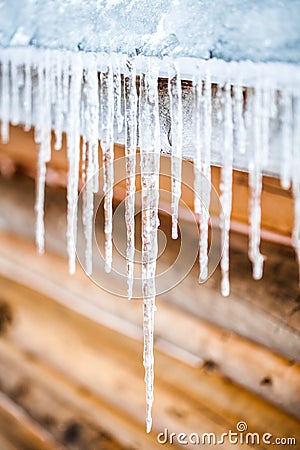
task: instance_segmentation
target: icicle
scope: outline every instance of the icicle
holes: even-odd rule
[[[293,118],[293,130],[292,153],[292,187],[294,199],[294,225],[292,239],[296,254],[298,263],[299,274],[298,282],[300,286],[300,92],[298,92],[294,99],[293,106],[294,106],[293,111],[294,111]]]
[[[215,103],[217,112],[216,116],[218,124],[222,124],[223,118],[223,90],[221,85],[219,84],[217,84],[215,99]]]
[[[82,99],[80,105],[80,119],[82,135],[81,161],[81,178],[82,186],[85,187],[85,184],[87,180],[87,152],[86,129],[86,124],[85,115],[86,109],[85,90],[85,83],[83,82],[82,95]],[[85,80],[85,70],[83,70],[83,81]],[[100,124],[98,120],[98,129],[100,129]],[[99,95],[98,96],[98,103],[100,107]],[[84,192],[83,195],[83,201],[85,197],[85,196]],[[100,90],[101,89],[98,89],[98,95]]]
[[[182,157],[182,131],[183,127],[182,118],[182,98],[181,81],[178,63],[172,63],[169,69],[168,87],[170,102],[171,131],[172,141],[172,153],[171,157],[172,171],[172,205],[171,203],[172,211],[172,239],[178,239],[178,212],[179,200],[181,196]]]
[[[126,188],[125,211],[125,218],[127,234],[127,244],[126,251],[127,271],[128,297],[130,300],[132,296],[134,269],[135,237],[135,223],[134,219],[135,215],[135,180],[136,158],[137,136],[137,102],[136,79],[136,72],[134,60],[128,60],[124,77],[125,118],[125,145],[126,167]]]
[[[18,125],[20,120],[20,112],[19,107],[20,103],[19,98],[19,91],[18,70],[18,64],[15,58],[11,58],[10,66],[11,72],[11,124],[14,125]]]
[[[275,89],[271,88],[270,91],[270,118],[272,119],[276,119],[278,113],[277,98],[277,92]]]
[[[211,82],[209,73],[207,73],[204,81],[203,102],[203,149],[201,167],[201,195],[202,197],[200,219],[200,242],[199,246],[200,280],[205,280],[208,275],[208,237],[209,215],[211,184],[211,116],[212,112],[211,99]]]
[[[281,176],[281,185],[284,189],[288,189],[290,187],[291,179],[291,151],[292,121],[292,98],[290,93],[283,90],[280,95],[281,131],[281,153],[282,157],[280,169],[281,169],[280,178]]]
[[[92,181],[93,173],[93,157],[90,146],[85,149],[87,153],[86,174],[86,184],[84,192],[83,203],[83,221],[85,241],[85,271],[89,276],[92,272],[92,249],[93,227],[94,200],[93,185]]]
[[[35,116],[34,139],[36,143],[41,143],[41,132],[43,124],[43,113],[44,91],[45,86],[44,67],[44,61],[42,57],[38,64],[37,69],[37,91],[36,98],[37,96]]]
[[[146,431],[150,432],[152,424],[152,420],[151,413],[153,401],[154,361],[153,342],[154,344],[154,322],[155,300],[156,291],[155,286],[156,259],[157,257],[157,229],[159,225],[158,212],[159,190],[160,139],[158,99],[158,67],[155,62],[148,61],[146,73],[142,73],[140,79],[140,140],[141,162],[142,204],[142,275],[143,297],[144,337],[144,349],[143,362],[145,369],[146,395]]]
[[[42,136],[42,140],[45,146],[45,152],[46,162],[49,162],[51,158],[51,131],[52,127],[51,106],[51,77],[52,67],[50,63],[50,52],[46,50],[45,61],[45,84],[44,93],[45,95],[43,103],[43,115]]]
[[[38,92],[37,94],[38,100],[37,104],[38,108],[36,124],[34,132],[35,142],[40,143],[38,158],[38,167],[36,191],[35,212],[36,210],[36,242],[39,253],[44,253],[44,236],[45,232],[44,225],[44,202],[45,188],[46,166],[45,146],[41,142],[42,113],[43,97],[44,97],[43,92],[45,86],[44,67],[44,61],[40,61],[37,69],[38,79]]]
[[[44,253],[44,236],[45,232],[44,225],[44,206],[45,184],[46,175],[45,152],[45,147],[41,144],[39,152],[38,161],[38,171],[37,178],[36,197],[35,207],[36,215],[36,242],[39,253]]]
[[[243,112],[244,107],[243,106],[244,101],[243,94],[243,89],[240,85],[233,86],[234,100],[234,123],[236,142],[236,147],[238,151],[242,154],[244,154],[246,150],[246,136]]]
[[[31,61],[29,57],[27,57],[27,59],[25,63],[24,72],[25,70],[24,77],[25,75],[24,97],[24,112],[25,118],[24,129],[25,131],[29,131],[31,127],[32,121],[32,82],[31,65]]]
[[[69,272],[74,275],[76,267],[76,252],[77,230],[77,208],[78,192],[79,174],[80,152],[80,111],[81,95],[82,73],[82,68],[81,55],[78,53],[73,56],[71,67],[70,92],[70,109],[69,120],[67,128],[67,152],[69,167],[68,174],[67,197],[68,204],[67,217],[67,245],[69,260]]]
[[[56,90],[56,86],[57,66],[57,61],[59,58],[59,54],[57,51],[53,51],[52,55],[51,56],[51,65],[50,82],[51,90],[50,88],[51,96],[51,105],[55,105],[56,101],[56,94],[57,94]]]
[[[98,71],[96,65],[96,58],[93,58],[88,74],[90,89],[89,98],[88,96],[89,104],[89,108],[88,131],[87,135],[88,141],[88,145],[92,154],[93,158],[93,192],[96,193],[99,191],[99,132],[98,128],[99,122],[99,101],[98,92],[99,88]]]
[[[86,183],[84,198],[83,219],[86,244],[85,251],[85,256],[86,272],[91,275],[92,269],[92,240],[93,236],[92,232],[93,228],[93,195],[98,189],[99,166],[98,139],[98,116],[99,112],[98,93],[98,72],[94,55],[91,56],[88,67],[86,67],[84,75],[84,108],[83,115],[84,121],[83,130],[84,150],[86,153]],[[80,116],[80,107],[78,110],[78,119]]]
[[[81,178],[82,186],[85,186],[86,180],[86,167],[87,149],[87,144],[84,136],[82,139],[82,143],[81,162]]]
[[[64,108],[63,104],[64,98],[64,89],[63,82],[66,77],[63,77],[62,63],[61,58],[61,54],[57,54],[56,62],[55,83],[55,109],[54,122],[55,144],[55,150],[60,150],[62,146],[62,135],[64,119]]]
[[[3,144],[9,142],[9,125],[10,105],[10,101],[9,92],[10,88],[9,73],[9,60],[6,55],[2,55],[1,74],[1,136]]]
[[[45,232],[44,227],[44,202],[45,192],[46,170],[46,163],[50,161],[51,157],[51,77],[50,56],[48,51],[46,51],[45,60],[40,62],[38,66],[39,112],[38,110],[39,122],[39,127],[37,131],[40,144],[38,159],[38,171],[35,209],[36,213],[36,242],[39,253],[44,253],[44,236]]]
[[[85,270],[89,276],[92,272],[92,232],[94,207],[93,194],[93,184],[90,180],[93,174],[93,161],[87,143],[87,129],[88,125],[86,122],[88,118],[87,115],[88,106],[86,80],[86,70],[83,70],[83,80],[84,80],[82,92],[82,98],[80,112],[82,131],[82,179],[84,190],[83,189],[82,219],[85,241]]]
[[[122,105],[121,101],[122,97],[122,88],[121,77],[119,60],[116,57],[116,63],[115,63],[113,79],[114,86],[114,90],[115,112],[115,116],[117,123],[117,129],[118,133],[122,133],[124,118],[122,114]]]
[[[261,151],[261,155],[262,167],[267,167],[269,156],[269,151],[270,129],[270,120],[272,116],[272,110],[271,99],[273,94],[271,94],[271,90],[265,85],[262,91],[262,132]]]
[[[62,73],[62,81],[63,101],[63,110],[64,114],[68,114],[69,110],[69,87],[70,71],[70,67],[68,54],[65,54],[63,60],[64,61]]]
[[[249,214],[250,229],[249,238],[249,250],[248,252],[249,258],[252,263],[253,278],[257,280],[261,279],[263,275],[263,268],[264,258],[260,251],[261,210],[261,206],[260,206],[262,187],[262,166],[263,146],[262,133],[264,125],[262,115],[262,91],[260,87],[257,87],[252,98],[252,133],[253,147],[252,158],[249,162],[249,185],[250,189]]]
[[[232,203],[232,174],[233,152],[233,134],[232,109],[231,86],[227,83],[224,88],[225,92],[223,135],[224,137],[224,149],[223,151],[224,155],[223,164],[221,172],[221,182],[220,186],[221,194],[221,202],[223,211],[222,232],[222,242],[224,246],[221,261],[222,280],[221,283],[221,292],[223,296],[228,296],[230,292],[229,275],[229,241],[230,223]]]
[[[112,207],[114,176],[113,170],[114,154],[114,138],[113,134],[114,120],[114,93],[113,74],[111,62],[110,62],[107,68],[107,72],[101,73],[101,90],[102,96],[101,100],[102,104],[102,137],[101,144],[103,157],[104,179],[103,191],[105,195],[104,202],[104,207],[105,223],[104,227],[105,237],[105,269],[107,272],[111,272],[112,260],[112,216],[113,212]]]

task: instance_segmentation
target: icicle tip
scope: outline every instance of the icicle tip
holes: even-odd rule
[[[221,284],[221,293],[223,297],[228,297],[230,293],[230,284],[228,279],[227,278],[223,278]]]
[[[252,272],[253,278],[254,280],[258,280],[262,279],[263,275],[264,259],[263,255],[258,262],[257,260],[253,265],[253,269]]]
[[[148,435],[151,431],[152,427],[152,422],[151,411],[149,411],[147,412],[146,425],[146,432]]]
[[[205,266],[204,266],[199,275],[199,277],[198,282],[202,284],[203,282],[207,280],[208,276],[208,269],[207,265]]]

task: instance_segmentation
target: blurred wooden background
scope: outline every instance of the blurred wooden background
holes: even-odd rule
[[[28,450],[61,448],[78,450],[119,449],[152,449],[162,447],[157,441],[157,434],[167,428],[172,432],[199,433],[212,432],[219,436],[230,429],[235,431],[237,422],[244,420],[248,425],[249,431],[281,437],[295,437],[298,443],[294,448],[300,448],[300,298],[297,278],[298,270],[293,251],[289,245],[293,219],[292,194],[282,191],[277,180],[265,177],[262,203],[265,238],[261,248],[266,257],[264,278],[258,282],[252,280],[250,264],[247,257],[247,235],[232,231],[231,236],[231,295],[227,300],[220,295],[220,275],[218,269],[205,285],[198,285],[198,268],[196,263],[186,278],[174,289],[158,297],[157,302],[155,345],[155,383],[154,426],[150,436],[144,433],[144,373],[142,365],[142,303],[136,299],[130,302],[102,290],[89,280],[79,265],[75,277],[68,276],[65,243],[66,175],[67,165],[64,150],[55,153],[49,166],[46,202],[46,255],[37,255],[34,240],[34,182],[36,162],[36,151],[32,133],[24,133],[21,128],[12,127],[10,144],[0,144],[0,270],[1,283],[0,302],[0,448]],[[248,216],[248,191],[246,174],[237,171],[234,176],[234,195],[233,222],[235,231],[246,232]],[[164,265],[173,260],[178,245],[168,238]],[[227,443],[225,448],[268,448],[265,444],[232,445]],[[170,218],[161,216],[161,229],[168,235],[170,228]],[[192,208],[193,202],[190,189],[183,191],[184,200]],[[192,178],[192,165],[186,161],[184,171],[188,180]],[[218,186],[219,168],[213,168],[213,181]],[[121,184],[116,191],[116,203],[124,194]],[[123,156],[122,147],[116,147],[116,156]],[[182,225],[188,232],[190,224],[183,220]],[[162,157],[162,165],[168,166],[169,160]],[[161,185],[167,189],[169,181],[164,179]],[[290,448],[281,444],[278,448]],[[166,444],[165,448],[177,446]]]

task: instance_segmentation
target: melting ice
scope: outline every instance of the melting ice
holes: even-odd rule
[[[221,292],[225,297],[230,293],[229,270],[230,263],[229,246],[232,200],[232,180],[236,154],[243,156],[249,175],[249,254],[255,279],[262,278],[264,258],[260,251],[262,177],[272,158],[272,137],[277,129],[282,149],[279,155],[280,178],[283,188],[287,189],[291,186],[294,197],[295,224],[292,238],[300,267],[300,86],[277,86],[269,83],[270,72],[265,65],[256,78],[251,76],[253,66],[246,64],[230,66],[223,62],[198,62],[194,67],[194,76],[190,103],[183,103],[182,70],[178,60],[166,61],[148,57],[139,58],[66,52],[54,50],[1,50],[0,111],[2,142],[9,140],[9,123],[24,125],[25,131],[34,126],[35,140],[39,145],[36,199],[36,241],[39,252],[44,252],[44,210],[46,167],[51,158],[52,129],[55,137],[54,149],[59,150],[62,145],[62,133],[66,132],[68,165],[67,202],[67,247],[70,273],[74,273],[76,260],[77,206],[79,182],[88,182],[84,193],[83,218],[85,241],[85,261],[87,274],[92,272],[92,254],[94,193],[99,189],[97,173],[99,166],[99,148],[101,143],[104,180],[103,187],[104,197],[105,268],[108,273],[112,267],[112,234],[114,171],[114,144],[119,135],[124,135],[126,167],[126,183],[125,218],[127,238],[126,252],[128,283],[128,298],[132,298],[134,278],[135,191],[136,151],[139,142],[141,162],[142,200],[142,273],[144,332],[144,359],[147,409],[146,416],[147,432],[152,428],[151,410],[153,402],[154,358],[153,348],[155,300],[156,293],[155,282],[157,251],[160,152],[161,148],[158,81],[161,69],[168,79],[169,117],[171,132],[172,206],[172,237],[177,239],[179,202],[181,194],[181,165],[184,154],[184,107],[192,107],[195,179],[194,184],[195,198],[194,209],[199,221],[200,238],[199,245],[200,280],[208,278],[208,243],[211,165],[215,157],[215,127],[218,131],[220,147],[218,158],[221,168],[220,190],[222,210],[220,223],[222,227]],[[247,83],[242,82],[246,73]],[[238,74],[234,81],[232,73]]]

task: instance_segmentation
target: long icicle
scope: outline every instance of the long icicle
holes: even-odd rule
[[[269,159],[270,143],[270,120],[272,116],[271,101],[273,95],[271,88],[268,87],[266,81],[263,86],[262,95],[262,159],[262,166],[263,168],[267,167]]]
[[[63,112],[66,116],[67,115],[69,111],[69,91],[70,71],[69,54],[67,53],[63,56],[62,69],[62,86],[63,106]]]
[[[71,67],[70,96],[70,107],[69,122],[67,126],[67,154],[69,166],[68,174],[67,195],[67,199],[68,203],[67,208],[67,247],[69,259],[69,273],[74,275],[76,266],[76,252],[77,230],[77,209],[78,192],[79,174],[80,152],[80,108],[81,96],[82,74],[82,63],[80,53],[73,55]]]
[[[36,222],[36,227],[35,236],[37,248],[40,254],[44,252],[44,236],[45,232],[44,225],[44,202],[45,188],[46,166],[45,147],[41,143],[42,138],[41,134],[42,120],[42,107],[43,103],[45,82],[44,71],[44,62],[42,59],[37,67],[38,83],[38,108],[36,124],[34,131],[35,142],[40,143],[38,158],[38,163],[37,165],[38,169],[36,183],[36,198],[35,202]]]
[[[115,56],[114,72],[113,76],[114,90],[115,112],[114,112],[117,124],[117,133],[121,133],[123,128],[124,118],[122,112],[122,83],[120,69],[120,64],[119,59]]]
[[[60,150],[62,146],[62,134],[64,121],[63,100],[63,76],[62,57],[61,53],[58,53],[56,59],[55,83],[56,96],[55,109],[54,122],[55,144],[55,150]]]
[[[45,228],[44,223],[44,205],[45,193],[46,171],[46,163],[50,161],[51,157],[51,92],[50,73],[51,75],[50,54],[47,50],[45,56],[45,61],[40,61],[38,67],[39,108],[38,115],[40,115],[39,121],[39,125],[37,138],[40,143],[40,146],[38,158],[38,170],[35,207],[36,215],[36,242],[39,253],[44,253]]]
[[[126,168],[126,188],[125,211],[125,217],[127,236],[126,256],[127,266],[128,299],[132,298],[134,270],[135,236],[135,189],[136,154],[137,140],[137,101],[136,78],[135,60],[127,60],[126,71],[124,77],[125,120],[125,146]]]
[[[91,152],[91,148],[86,145],[86,170],[85,174],[86,184],[84,191],[83,200],[83,216],[82,218],[84,231],[85,241],[85,270],[88,275],[91,275],[92,271],[92,251],[93,225],[94,203],[93,183],[92,178],[94,174],[94,169],[93,156]]]
[[[193,112],[194,122],[195,144],[194,174],[194,207],[195,213],[198,217],[200,223],[202,215],[202,202],[201,204],[202,187],[201,176],[202,178],[201,167],[202,169],[203,142],[201,134],[203,131],[203,104],[204,100],[203,93],[203,83],[202,79],[195,79],[193,83],[194,87],[193,96],[194,107]],[[202,252],[200,257],[200,250],[199,253],[199,264],[200,262],[199,282],[201,278],[202,266]],[[199,251],[200,249],[201,232],[200,230]]]
[[[33,92],[36,98],[36,107],[34,113],[35,113],[34,122],[35,126],[34,127],[34,139],[36,143],[40,144],[42,136],[41,137],[43,122],[43,106],[44,98],[45,78],[44,74],[45,68],[45,62],[44,60],[45,56],[40,58],[36,68],[37,70],[37,84],[36,91]]]
[[[201,209],[201,160],[202,150],[201,127],[202,114],[203,92],[203,84],[202,79],[197,78],[193,82],[193,114],[194,124],[195,146],[194,171],[194,210],[196,215],[200,217]]]
[[[206,280],[208,273],[208,239],[209,217],[210,198],[211,186],[211,116],[212,112],[211,97],[211,83],[209,74],[207,71],[205,78],[203,88],[203,103],[202,126],[203,142],[201,159],[201,194],[200,217],[200,230],[199,253],[200,272],[199,279],[201,281]]]
[[[86,171],[87,153],[87,146],[86,141],[84,136],[82,137],[81,156],[81,182],[82,186],[85,186],[86,180]]]
[[[252,112],[252,140],[253,144],[252,159],[249,159],[249,186],[250,190],[249,209],[249,220],[250,224],[249,241],[249,248],[248,252],[249,258],[252,263],[252,268],[253,278],[257,280],[261,279],[263,275],[263,268],[264,258],[260,251],[260,244],[261,238],[260,234],[261,224],[261,204],[260,206],[262,187],[262,166],[263,142],[262,127],[263,123],[262,104],[262,90],[259,85],[255,90],[252,99],[251,96]]]
[[[221,260],[221,270],[222,274],[221,287],[221,292],[223,296],[228,296],[230,292],[229,271],[229,243],[230,223],[232,203],[232,186],[233,142],[232,102],[231,93],[231,88],[230,84],[226,83],[224,89],[225,93],[224,104],[224,115],[223,134],[224,138],[223,155],[224,153],[223,165],[221,171],[221,181],[220,186],[221,196],[220,198],[223,211],[222,224],[222,236],[223,252]]]
[[[146,398],[146,430],[149,434],[152,424],[152,417],[151,413],[153,402],[154,362],[154,319],[156,290],[155,285],[156,261],[158,248],[157,237],[157,229],[159,225],[158,213],[159,191],[160,140],[158,100],[158,68],[156,64],[149,61],[146,72],[141,74],[140,83],[140,140],[141,162],[142,202],[142,271],[143,305],[144,345],[143,363],[145,368]]]
[[[172,173],[172,201],[171,205],[172,217],[172,239],[178,239],[178,212],[179,202],[181,195],[182,160],[182,133],[183,129],[182,112],[182,96],[181,81],[179,67],[177,63],[172,63],[169,69],[168,88],[170,103],[171,132],[172,140],[172,153],[171,157]]]
[[[103,185],[103,190],[105,195],[104,200],[104,212],[105,222],[104,226],[105,240],[105,271],[110,273],[112,265],[112,218],[113,212],[112,207],[114,176],[113,170],[114,156],[114,138],[113,134],[114,128],[114,94],[113,73],[111,61],[110,61],[107,67],[107,71],[101,74],[102,113],[102,138],[101,143],[103,159],[103,176],[104,180]]]

